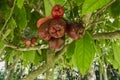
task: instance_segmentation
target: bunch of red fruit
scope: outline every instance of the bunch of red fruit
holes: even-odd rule
[[[31,39],[24,39],[23,42],[24,43],[26,47],[35,46],[35,44],[37,40],[38,39],[34,37]]]
[[[75,40],[81,38],[84,34],[85,31],[83,25],[80,23],[67,24],[67,22],[62,18],[64,14],[64,9],[63,7],[59,5],[55,5],[52,9],[51,14],[52,15],[44,18],[40,18],[37,22],[38,33],[39,37],[43,39],[48,41],[49,45],[49,48],[53,49],[51,50],[56,50],[56,51],[61,49],[64,45],[65,39],[64,41],[65,37],[64,39],[66,32],[68,35],[68,36]]]

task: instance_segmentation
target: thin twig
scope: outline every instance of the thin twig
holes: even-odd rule
[[[43,4],[42,1],[39,5],[41,6],[38,7],[34,4],[32,4],[32,6],[41,16],[45,17],[46,16],[42,13],[44,12],[41,12],[40,8],[41,8],[42,3]]]
[[[12,30],[10,29],[8,29],[3,36],[3,34],[2,33],[3,38],[2,36],[2,41],[10,34]]]
[[[29,51],[34,50],[47,49],[49,47],[46,45],[37,46],[28,48],[19,48],[16,46],[8,44],[5,44],[6,47],[9,47],[18,51]]]
[[[1,55],[3,51],[6,47],[5,44],[0,50],[0,55]]]
[[[97,14],[108,8],[111,4],[115,2],[117,0],[112,0],[112,1],[107,4],[108,5],[103,6],[103,8],[102,8],[95,13],[96,14]]]
[[[96,39],[115,39],[120,38],[120,30],[116,30],[118,31],[110,32],[98,33],[92,35],[93,38]]]
[[[0,37],[1,39],[1,35],[6,26],[12,15],[15,7],[16,0],[14,0],[13,6],[11,10],[10,14],[8,18],[0,31]]]
[[[71,0],[67,0],[70,6],[70,8],[72,12],[72,18],[71,18],[74,22],[74,14],[72,4],[70,1]]]
[[[96,15],[108,8],[111,4],[115,2],[117,0],[113,0],[104,6],[93,15],[94,16],[98,16]],[[86,19],[86,22],[89,22],[91,23],[88,23],[87,27],[88,26],[87,28],[86,26],[86,30],[90,28],[90,26],[91,28],[93,24],[97,22],[93,22],[94,20],[91,22],[89,20],[90,19]]]

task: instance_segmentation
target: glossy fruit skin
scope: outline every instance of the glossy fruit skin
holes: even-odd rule
[[[53,19],[50,21],[49,30],[49,34],[54,38],[59,38],[64,36],[65,35],[66,27],[66,22],[62,19]]]
[[[68,36],[72,38],[74,40],[80,39],[85,33],[85,29],[82,24],[83,23],[76,23],[72,24],[69,24],[67,27],[67,32]]]
[[[39,27],[38,32],[38,36],[44,40],[50,40],[51,39],[51,35],[49,33],[49,27],[48,29],[49,25],[49,21],[51,20],[49,20],[45,22]]]
[[[52,16],[47,16],[49,17],[41,18],[38,20],[36,26],[37,24],[37,28],[38,28],[44,23],[50,19],[52,19]]]
[[[31,41],[27,39],[24,39],[23,42],[24,43],[26,47],[30,47],[31,45]]]
[[[64,13],[64,8],[61,6],[57,4],[56,4],[52,9],[51,13],[53,18],[57,19],[62,17]]]
[[[48,43],[49,44],[49,48],[52,50],[57,51],[61,50],[63,47],[65,42],[64,38],[51,38]]]

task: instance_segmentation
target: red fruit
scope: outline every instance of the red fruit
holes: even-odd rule
[[[85,29],[81,23],[77,24],[77,23],[73,24],[68,25],[67,29],[67,33],[71,38],[75,40],[80,38],[84,35],[85,31]]]
[[[37,21],[37,27],[38,29],[41,25],[42,24],[49,20],[49,19],[53,19],[52,18],[51,16],[47,16],[49,17],[41,18]]]
[[[35,46],[35,44],[37,40],[37,38],[33,37],[31,40],[31,46]]]
[[[27,46],[25,47],[30,47],[31,45],[31,41],[27,39],[25,39],[24,41],[23,39],[23,43]]]
[[[66,27],[66,22],[62,19],[52,19],[50,22],[49,29],[49,33],[52,37],[57,38],[63,37],[65,35]]]
[[[62,17],[64,13],[64,8],[63,7],[59,5],[55,5],[52,9],[51,13],[53,18],[56,18],[57,19]]]
[[[62,38],[53,38],[49,40],[49,48],[53,50],[57,51],[63,48],[65,40]]]
[[[51,36],[48,31],[49,27],[48,29],[49,25],[49,21],[46,22],[41,25],[41,27],[39,27],[38,31],[39,29],[38,33],[39,37],[40,37],[45,40],[50,40]]]
[[[22,42],[25,44],[28,40],[26,39],[25,38]]]

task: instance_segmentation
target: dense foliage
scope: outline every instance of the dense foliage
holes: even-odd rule
[[[3,71],[0,75],[3,75],[2,79],[5,78],[5,80],[37,80],[39,75],[43,74],[47,80],[52,80],[54,72],[58,71],[60,75],[55,75],[59,79],[65,79],[58,77],[63,73],[67,73],[68,80],[78,80],[83,78],[86,79],[91,76],[88,75],[95,75],[96,80],[111,80],[115,79],[115,80],[119,79],[120,65],[120,36],[120,9],[119,11],[120,5],[120,0],[0,0],[0,62],[5,61],[5,74]],[[37,23],[39,19],[51,16],[51,15],[56,18],[62,18],[65,22],[70,33],[65,33],[61,36],[65,35],[64,38],[60,38],[56,40],[54,39],[47,41],[41,38],[40,38],[42,30],[46,34],[44,27],[38,29]],[[74,37],[79,34],[77,33],[73,35],[71,31],[70,25],[66,24],[72,24],[74,26],[82,24],[85,30],[84,35],[82,33],[80,38],[76,40]],[[64,14],[56,17],[56,13],[51,13],[53,6],[57,4],[62,5],[62,11],[64,6]],[[63,45],[61,49],[54,51],[56,46],[58,43]],[[54,19],[52,24],[52,21],[49,30],[53,24],[58,24],[63,26],[58,19],[55,23]],[[112,78],[115,77],[111,74],[116,74],[118,78]],[[79,26],[76,30],[83,30]],[[49,48],[50,46],[55,48],[52,50]],[[90,74],[91,70],[95,73]],[[76,77],[74,77],[74,73],[76,73]],[[44,26],[47,24],[41,24]]]

